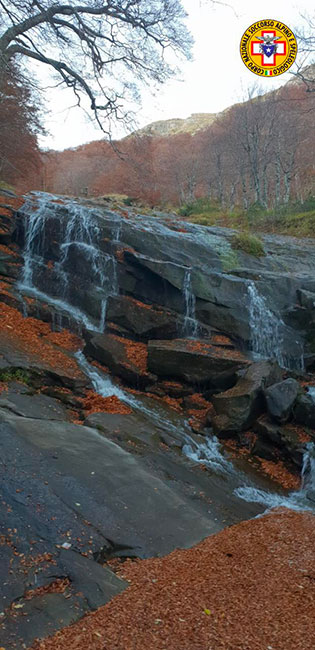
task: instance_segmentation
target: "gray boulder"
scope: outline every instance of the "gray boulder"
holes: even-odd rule
[[[275,460],[277,451],[284,460],[290,459],[298,468],[302,468],[304,449],[294,428],[284,427],[279,424],[272,422],[264,415],[257,420],[254,425],[254,432],[258,434],[258,438],[252,450],[252,452],[267,459]],[[273,456],[263,455],[265,450],[269,451]]]
[[[294,409],[294,420],[299,424],[301,424],[311,429],[315,429],[315,404],[313,400],[310,395],[303,394],[298,396]]]
[[[161,377],[175,378],[186,381],[191,384],[208,384],[219,388],[225,387],[226,383],[231,386],[236,379],[237,370],[248,366],[248,360],[238,352],[232,351],[227,352],[204,341],[178,339],[170,341],[149,341],[148,348],[148,370]]]
[[[212,401],[217,415],[212,419],[212,423],[215,433],[219,435],[223,435],[243,431],[247,429],[263,411],[265,402],[263,392],[264,388],[274,383],[280,379],[282,375],[282,371],[276,362],[272,361],[263,361],[252,364],[233,388],[212,397]]]
[[[178,336],[180,329],[180,319],[178,314],[159,306],[159,307],[141,302],[127,296],[110,296],[107,303],[107,321],[112,322],[124,328],[130,333],[138,338],[146,340],[151,339],[168,339]]]
[[[128,355],[128,346],[131,341],[109,334],[92,333],[87,334],[88,341],[84,349],[84,353],[101,363],[106,365],[115,375],[121,378],[128,383],[139,388],[145,388],[151,385],[156,381],[156,377],[142,368],[137,362],[137,358],[130,358]]]
[[[299,384],[294,378],[289,378],[271,386],[265,390],[265,394],[267,406],[267,410],[271,418],[279,422],[286,422],[289,418],[292,412],[295,401],[301,389]]]

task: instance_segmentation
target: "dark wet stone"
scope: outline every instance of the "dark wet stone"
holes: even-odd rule
[[[282,422],[286,422],[289,418],[291,414],[298,395],[301,390],[300,385],[294,378],[289,378],[281,382],[277,383],[266,389],[264,393],[266,398],[267,410],[270,416],[277,421]]]
[[[305,394],[306,395],[299,395],[296,402],[294,410],[294,420],[299,424],[301,424],[312,429],[315,429],[315,404],[311,397]]]
[[[84,598],[87,602],[89,609],[94,610],[110,601],[113,597],[122,592],[129,584],[118,577],[110,570],[91,559],[86,558],[76,552],[69,550],[61,550],[58,563],[66,576],[70,579],[72,588],[76,592],[82,592]]]
[[[277,363],[270,361],[263,361],[252,364],[250,367],[239,380],[235,386],[227,391],[217,395],[213,395],[212,400],[216,413],[212,420],[214,431],[219,435],[227,435],[230,433],[243,431],[250,427],[258,416],[263,412],[265,405],[265,401],[263,393],[264,388],[274,383],[282,377],[282,372]]]
[[[14,393],[11,391],[0,394],[0,408],[5,408],[17,415],[31,418],[53,420],[60,420],[62,421],[70,419],[66,409],[60,402],[50,397],[44,395],[36,394],[32,396],[18,393]]]
[[[224,355],[219,348],[209,346],[198,349],[198,341],[191,341],[183,339],[170,341],[150,341],[148,345],[148,369],[160,377],[177,378],[192,384],[209,384],[213,386],[220,386],[220,380],[233,377],[238,369],[248,365],[248,361],[239,355],[233,355],[233,351],[228,355]],[[203,343],[201,340],[201,347]]]
[[[112,296],[108,298],[107,309],[107,320],[123,327],[126,331],[143,340],[156,339],[164,339],[174,338],[178,335],[183,324],[183,319],[180,320],[178,314],[165,309],[137,301],[125,296]]]
[[[88,338],[84,351],[85,354],[105,365],[116,375],[124,380],[128,383],[139,388],[145,388],[151,385],[156,381],[156,377],[152,374],[143,370],[127,357],[127,349],[128,341],[121,340],[111,334],[103,334],[91,333]]]

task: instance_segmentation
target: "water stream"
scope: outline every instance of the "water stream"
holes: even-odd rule
[[[185,309],[183,329],[183,333],[182,333],[185,338],[193,338],[197,337],[198,333],[198,322],[196,318],[196,299],[194,294],[192,290],[191,277],[191,269],[187,269],[185,272],[183,286],[183,293],[185,304]]]
[[[90,378],[95,391],[105,397],[114,395],[133,409],[147,416],[151,423],[154,422],[157,428],[169,433],[173,433],[180,437],[183,442],[182,452],[191,460],[207,467],[212,472],[227,477],[234,494],[247,502],[258,503],[269,509],[276,507],[285,507],[296,510],[315,510],[315,446],[309,443],[306,447],[303,459],[303,466],[301,476],[301,489],[285,495],[257,488],[253,481],[243,472],[237,469],[224,453],[218,439],[214,436],[204,438],[204,442],[200,443],[193,439],[189,427],[180,415],[175,415],[175,423],[170,421],[163,409],[152,402],[149,407],[140,397],[135,397],[115,384],[109,376],[101,372],[89,363],[80,351],[76,355],[83,372]]]
[[[51,197],[39,194],[35,198],[36,202],[34,205],[34,197],[29,198],[23,206],[25,236],[24,265],[19,287],[23,292],[51,305],[56,309],[68,314],[76,321],[88,328],[100,331],[104,331],[106,317],[106,308],[109,295],[115,295],[119,292],[117,276],[117,261],[115,255],[103,252],[98,246],[100,234],[100,229],[92,210],[69,200],[65,202],[66,211],[62,213],[62,206],[58,203],[53,203]],[[69,269],[71,265],[70,258],[71,252],[75,249],[86,266],[89,281],[99,295],[99,319],[96,323],[91,316],[84,312],[74,303],[75,291],[71,286]],[[54,279],[48,291],[43,291],[40,285],[40,275],[46,270],[44,259],[47,247],[51,245],[47,235],[47,225],[51,219],[55,222],[55,228],[59,229],[60,242],[59,247],[59,260],[54,263],[53,269]],[[112,238],[115,242],[119,241],[121,226],[121,219],[117,218],[117,224],[113,228]]]
[[[251,336],[250,341],[250,349],[261,358],[265,359],[274,358],[282,368],[290,368],[302,371],[304,370],[303,347],[301,343],[298,359],[290,358],[283,353],[284,345],[284,339],[286,328],[285,324],[282,319],[268,308],[265,297],[259,293],[255,284],[253,281],[248,281],[247,287],[249,299],[249,323]]]

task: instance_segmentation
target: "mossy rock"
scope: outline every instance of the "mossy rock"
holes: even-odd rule
[[[239,233],[233,236],[231,244],[232,249],[240,250],[246,253],[255,257],[262,257],[266,255],[263,245],[262,241],[257,237],[247,232],[242,232],[244,233]]]

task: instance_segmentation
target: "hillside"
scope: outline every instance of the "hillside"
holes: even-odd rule
[[[214,123],[214,122],[221,114],[201,113],[195,113],[184,119],[176,118],[165,120],[156,121],[136,131],[129,137],[133,137],[135,135],[141,136],[164,137],[185,133],[193,135],[199,131],[205,129]]]
[[[177,119],[155,122],[116,143],[114,149],[105,139],[60,152],[43,152],[41,173],[23,179],[19,190],[36,189],[69,195],[94,197],[117,193],[139,200],[153,206],[175,206],[189,204],[202,197],[214,204],[216,214],[226,215],[253,212],[270,214],[285,206],[296,205],[295,212],[304,213],[303,205],[314,195],[315,175],[314,155],[315,143],[315,125],[314,94],[306,92],[305,83],[295,78],[280,89],[235,105],[219,114],[194,114],[185,120]]]

